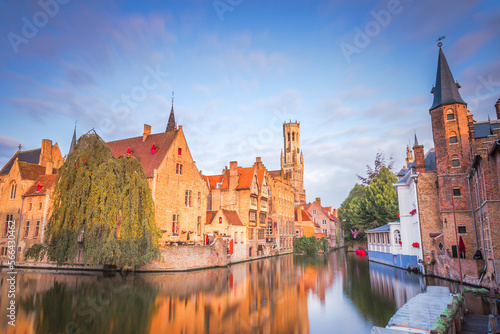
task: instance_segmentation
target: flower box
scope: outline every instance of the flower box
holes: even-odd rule
[[[419,243],[418,242],[414,242],[413,244],[412,242],[412,246],[415,248],[419,248]]]

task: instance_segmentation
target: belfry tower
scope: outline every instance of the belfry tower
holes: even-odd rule
[[[303,160],[303,155],[300,149],[300,123],[297,122],[283,123],[284,149],[284,157],[282,151],[281,167],[284,176],[291,184],[295,191],[295,204],[306,204],[306,194],[303,183],[303,175],[304,171]]]

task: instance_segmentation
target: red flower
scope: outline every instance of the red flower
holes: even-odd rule
[[[402,241],[401,242],[400,240],[399,245],[402,245]]]
[[[415,248],[419,248],[419,243],[418,242],[414,242],[413,244],[412,242],[412,246]]]
[[[85,157],[83,160],[84,164],[86,161]]]

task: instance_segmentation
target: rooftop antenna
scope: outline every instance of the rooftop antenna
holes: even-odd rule
[[[437,46],[441,48],[441,46],[444,44],[440,41],[443,40],[447,37],[443,36],[440,36],[437,41],[438,41],[438,42]]]

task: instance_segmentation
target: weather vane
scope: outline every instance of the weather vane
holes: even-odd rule
[[[174,98],[174,93],[172,90],[172,94],[171,101],[172,99],[172,104],[173,106]]]
[[[437,41],[438,41],[438,47],[440,47],[444,44],[440,41],[443,40],[447,37],[443,36],[440,36]]]

